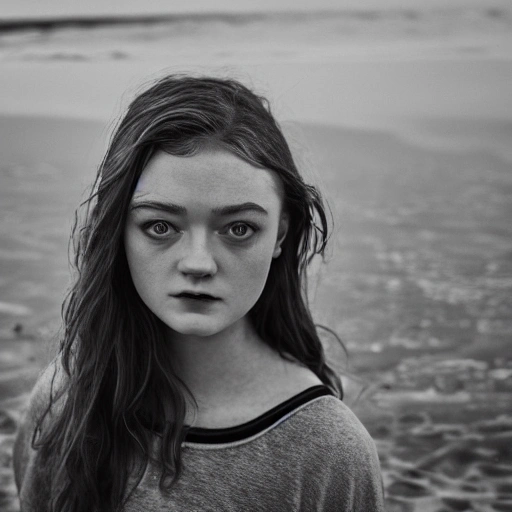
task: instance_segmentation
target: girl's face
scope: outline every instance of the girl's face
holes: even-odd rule
[[[124,239],[126,254],[133,283],[141,298],[151,311],[173,331],[185,335],[211,336],[246,320],[246,315],[260,297],[266,281],[272,259],[280,255],[280,246],[288,228],[288,218],[282,211],[282,187],[280,181],[273,172],[255,167],[226,150],[214,148],[190,157],[173,156],[161,151],[152,158],[140,177],[129,207]]]

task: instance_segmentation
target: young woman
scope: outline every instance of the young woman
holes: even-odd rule
[[[64,306],[65,329],[58,357],[39,379],[15,445],[14,464],[22,511],[272,511],[382,511],[383,500],[378,458],[371,436],[343,403],[340,379],[328,366],[305,297],[305,270],[313,254],[323,254],[327,238],[327,221],[319,193],[300,178],[288,146],[265,101],[236,81],[171,75],[157,82],[133,101],[117,129],[100,168],[81,229],[75,230],[77,279]]]

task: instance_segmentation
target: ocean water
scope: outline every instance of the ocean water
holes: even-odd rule
[[[506,2],[496,6],[482,2],[480,6],[472,2],[466,7],[458,6],[434,7],[413,5],[409,8],[383,9],[353,8],[323,11],[266,13],[218,13],[104,17],[98,16],[29,20],[0,20],[0,60],[45,61],[71,61],[167,59],[174,64],[188,64],[195,61],[223,63],[238,62],[242,59],[251,62],[270,62],[315,60],[325,62],[348,56],[401,56],[404,46],[417,57],[483,56],[488,55],[509,57],[512,23],[512,9]]]

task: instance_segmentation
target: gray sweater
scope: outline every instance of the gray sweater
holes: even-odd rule
[[[125,512],[202,511],[348,511],[375,512],[384,511],[382,484],[378,458],[375,445],[365,428],[343,402],[328,394],[322,386],[314,386],[253,421],[238,427],[226,429],[192,429],[183,444],[183,474],[169,494],[158,489],[159,473],[154,467],[149,466],[141,482],[126,504]],[[42,469],[34,467],[34,454],[27,445],[29,440],[18,439],[18,452],[25,454],[16,464],[16,478],[22,501],[22,512],[38,510],[29,505],[39,493],[34,484],[38,479],[35,475]]]

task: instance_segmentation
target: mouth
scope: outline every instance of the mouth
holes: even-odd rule
[[[176,298],[190,299],[200,301],[214,301],[221,300],[221,299],[205,293],[191,292],[182,292],[180,293],[172,296]]]

